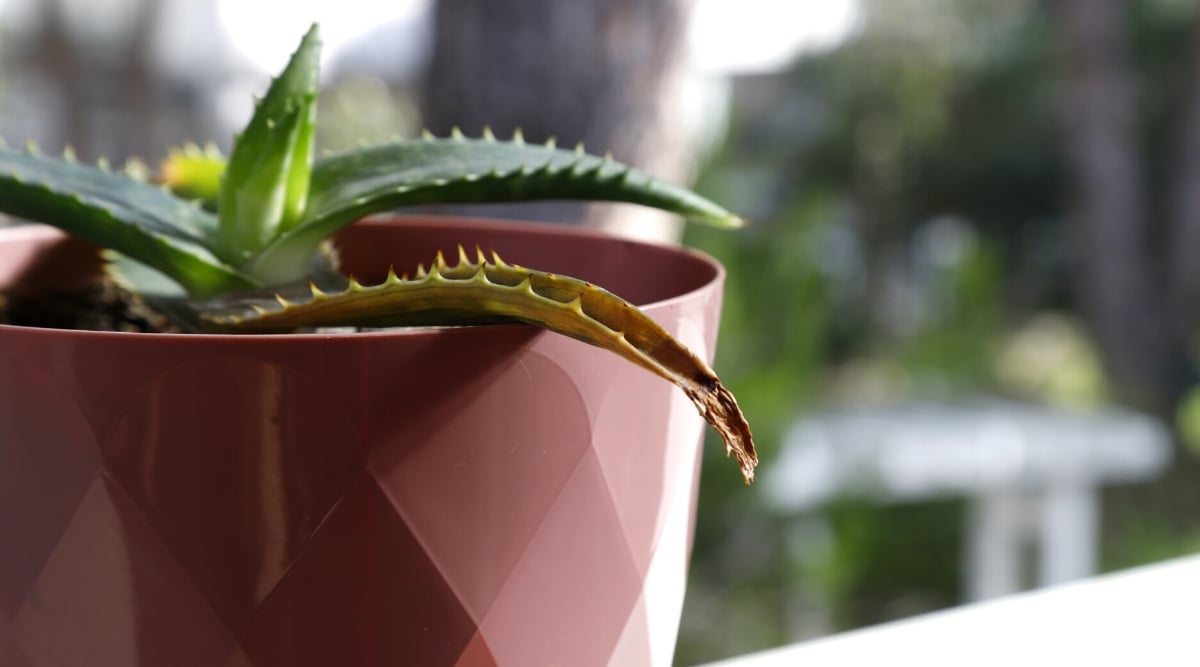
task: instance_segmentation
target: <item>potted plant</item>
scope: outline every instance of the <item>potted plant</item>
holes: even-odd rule
[[[740,222],[715,204],[604,158],[509,140],[428,137],[322,157],[313,156],[318,39],[315,25],[267,92],[228,158],[185,156],[214,182],[168,173],[176,194],[140,179],[136,165],[122,172],[0,146],[0,211],[58,227],[20,227],[0,239],[0,278],[11,323],[0,329],[0,665],[648,664],[669,662],[682,598],[702,425],[683,396],[719,431],[750,482],[756,460],[748,425],[717,377],[679,338],[711,356],[720,298],[721,268],[700,254],[619,240],[581,230],[428,218],[350,223],[406,204],[565,198],[607,199],[652,205],[719,225]],[[81,285],[115,330],[166,325],[173,333],[62,330],[45,318],[46,294]],[[332,325],[390,329],[344,334],[312,329]],[[566,336],[524,326],[459,326],[527,322]],[[52,326],[24,326],[28,303],[38,321]],[[584,280],[608,285],[643,309]],[[682,387],[683,395],[645,370]]]

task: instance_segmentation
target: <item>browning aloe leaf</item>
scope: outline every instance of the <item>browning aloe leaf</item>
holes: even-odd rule
[[[727,454],[735,455],[747,484],[753,480],[757,457],[748,425],[735,400],[709,366],[633,305],[607,291],[583,281],[507,264],[494,253],[489,263],[480,251],[472,263],[460,247],[458,265],[448,265],[440,252],[428,270],[420,268],[415,279],[390,273],[382,284],[366,286],[352,280],[347,290],[330,294],[310,285],[310,295],[300,302],[280,298],[236,301],[201,313],[202,320],[221,330],[249,333],[282,332],[313,326],[377,326],[461,325],[519,321],[540,326],[615,353],[679,386],[725,440]]]

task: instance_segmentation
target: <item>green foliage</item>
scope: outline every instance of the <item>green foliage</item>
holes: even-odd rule
[[[189,200],[200,201],[205,208],[211,211],[216,209],[221,177],[225,170],[228,161],[212,143],[202,148],[193,142],[180,147],[171,148],[159,171],[159,177],[162,183],[176,195]]]
[[[35,150],[21,151],[0,146],[0,210],[9,214],[54,225],[75,236],[134,258],[175,280],[191,294],[202,297],[254,286],[256,281],[220,259],[215,250],[219,236],[215,217],[192,203],[175,197],[163,189],[102,167],[78,164],[71,160],[48,157]]]
[[[281,75],[272,82],[265,96],[258,104],[248,126],[236,139],[226,170],[221,178],[219,195],[220,251],[227,260],[238,266],[253,257],[283,232],[299,223],[306,209],[313,155],[320,46],[318,30],[315,24],[305,36]]]
[[[1176,427],[1185,446],[1189,449],[1193,456],[1200,458],[1200,387],[1196,387],[1186,394],[1177,411],[1176,418]]]
[[[699,186],[757,221],[745,234],[723,237],[696,227],[687,231],[689,241],[719,257],[731,270],[718,364],[747,407],[765,456],[771,456],[788,422],[829,404],[953,399],[962,395],[995,393],[1058,405],[1101,404],[1112,399],[1094,342],[1088,338],[1075,285],[1079,249],[1070,242],[1061,132],[1061,63],[1057,62],[1053,3],[970,0],[864,0],[862,29],[834,51],[805,58],[780,75],[735,83],[732,139]],[[826,527],[829,550],[801,564],[789,556],[758,564],[770,572],[731,572],[728,536],[735,526],[758,537],[770,534],[759,497],[747,497],[716,476],[703,487],[694,559],[693,590],[753,589],[758,596],[728,598],[724,607],[709,609],[689,599],[680,648],[697,662],[777,644],[730,641],[713,649],[711,615],[733,623],[762,623],[757,636],[795,638],[789,626],[789,597],[807,589],[836,617],[827,631],[890,618],[901,600],[918,600],[914,610],[954,602],[959,566],[953,555],[961,510],[946,503],[890,509],[845,502],[807,518]],[[1151,0],[1128,5],[1147,184],[1156,201],[1165,189],[1164,170],[1178,155],[1172,142],[1190,62],[1181,57],[1198,6],[1191,0]],[[1170,494],[1106,492],[1104,566],[1128,566],[1195,550],[1195,471],[1176,480]],[[953,263],[921,265],[919,247],[931,224],[946,218],[958,221],[974,239]],[[843,249],[827,239],[849,240],[854,258],[846,271],[827,270]],[[1190,400],[1178,417],[1185,430],[1200,433],[1200,412]],[[742,308],[767,294],[777,308]],[[778,537],[767,548],[785,550]],[[1138,510],[1115,511],[1124,502]]]
[[[961,600],[958,560],[962,539],[961,528],[964,505],[960,500],[884,507],[876,504],[847,500],[832,505],[827,514],[833,534],[833,551],[825,562],[825,571],[817,574],[828,582],[834,628],[851,629],[950,606]]]
[[[321,241],[342,227],[368,214],[407,205],[438,203],[487,203],[558,199],[582,199],[620,201],[656,207],[701,222],[724,227],[742,226],[743,221],[706,199],[607,158],[588,155],[581,148],[569,152],[547,145],[526,145],[518,134],[510,142],[498,141],[487,132],[482,139],[468,139],[457,133],[445,140],[430,136],[334,154],[317,161],[313,168],[309,205],[301,221],[262,249],[248,266],[251,273],[273,284],[296,279]]]
[[[699,227],[687,229],[687,241],[714,254],[731,270],[717,363],[747,407],[765,458],[776,452],[789,424],[804,414],[830,405],[948,399],[1003,390],[994,359],[1024,311],[1062,304],[1060,174],[1054,89],[1050,79],[1052,47],[1042,13],[1029,3],[868,0],[862,32],[834,51],[802,60],[772,82],[750,81],[736,92],[732,141],[700,184],[699,189],[746,212],[757,224],[740,235],[723,236]],[[811,599],[814,608],[829,614],[824,631],[843,629],[956,602],[961,505],[953,502],[877,508],[860,502],[841,502],[807,519],[823,527],[828,547],[800,558],[791,554],[785,537],[772,536],[766,547],[782,553],[751,574],[729,572],[729,533],[736,530],[763,536],[796,530],[796,522],[764,520],[763,498],[733,493],[735,486],[706,470],[695,548],[693,590],[753,589],[758,596],[711,610],[689,602],[680,647],[701,661],[796,639],[789,610],[797,597]],[[713,626],[707,615],[766,622],[757,645],[738,640],[704,655],[711,641],[691,630]],[[1022,276],[1029,301],[1013,301],[1008,290],[1014,275]],[[767,296],[774,308],[750,308]]]

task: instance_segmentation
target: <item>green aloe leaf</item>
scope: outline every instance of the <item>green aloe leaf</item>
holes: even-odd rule
[[[0,212],[55,226],[77,237],[127,255],[169,276],[194,296],[202,297],[254,286],[253,281],[221,261],[212,251],[217,232],[216,218],[191,203],[177,199],[158,187],[102,167],[76,163],[71,158],[47,157],[34,150],[21,151],[0,146]]]
[[[237,138],[221,181],[218,209],[224,256],[233,263],[240,264],[252,257],[285,230],[299,222],[307,204],[313,155],[320,42],[318,28],[314,23],[283,71],[271,84],[265,96],[257,105],[248,126]]]
[[[246,269],[268,284],[279,284],[295,280],[302,276],[303,263],[321,240],[363,216],[407,205],[438,203],[494,203],[539,200],[599,200],[634,203],[666,210],[696,221],[724,227],[743,226],[744,220],[701,196],[608,158],[541,145],[525,144],[517,135],[513,141],[499,142],[486,133],[483,139],[467,139],[457,134],[449,139],[424,138],[340,153],[318,160],[314,165],[308,210],[301,223],[274,242]]]
[[[162,161],[158,177],[161,183],[177,196],[185,199],[199,201],[204,208],[211,211],[216,211],[221,178],[227,166],[227,161],[216,146],[211,143],[201,147],[193,143],[187,143],[182,146],[169,148],[167,157]]]

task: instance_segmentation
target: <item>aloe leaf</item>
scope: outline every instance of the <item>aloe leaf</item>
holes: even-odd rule
[[[221,182],[218,207],[223,253],[232,263],[240,264],[266,246],[282,231],[298,224],[307,204],[313,149],[320,42],[318,28],[314,23],[285,69],[271,84],[264,98],[260,100],[246,129],[237,137]]]
[[[299,302],[280,297],[239,301],[201,310],[201,320],[219,329],[245,333],[280,332],[315,326],[355,326],[460,325],[520,321],[540,326],[615,353],[679,386],[725,440],[727,453],[735,456],[747,483],[753,480],[757,458],[750,429],[733,396],[727,391],[710,367],[633,305],[600,288],[578,280],[506,264],[494,253],[490,263],[481,254],[473,263],[459,247],[459,264],[450,267],[439,254],[429,270],[419,269],[416,278],[398,277],[393,271],[382,284],[366,287],[352,280],[347,290],[328,294],[311,285],[309,295]]]
[[[0,147],[0,212],[54,226],[82,239],[127,255],[169,276],[194,296],[201,297],[254,286],[253,281],[222,262],[211,250],[216,233],[216,222],[213,216],[188,202],[177,199],[158,187],[100,167],[76,163],[70,159],[44,156],[34,150],[24,151]]]
[[[216,210],[221,176],[225,170],[227,161],[214,144],[208,144],[202,148],[193,142],[182,146],[168,149],[167,157],[162,161],[158,176],[159,180],[177,196],[186,199],[199,201],[208,210]]]
[[[740,218],[699,195],[607,158],[541,145],[524,144],[517,136],[510,142],[497,141],[486,133],[484,139],[467,139],[457,134],[451,138],[402,141],[372,148],[359,149],[319,159],[314,165],[308,210],[300,225],[284,234],[246,268],[268,284],[281,284],[301,278],[303,262],[321,240],[365,215],[414,204],[505,202],[554,199],[606,200],[633,203],[659,208],[693,220],[730,228],[744,224]]]

